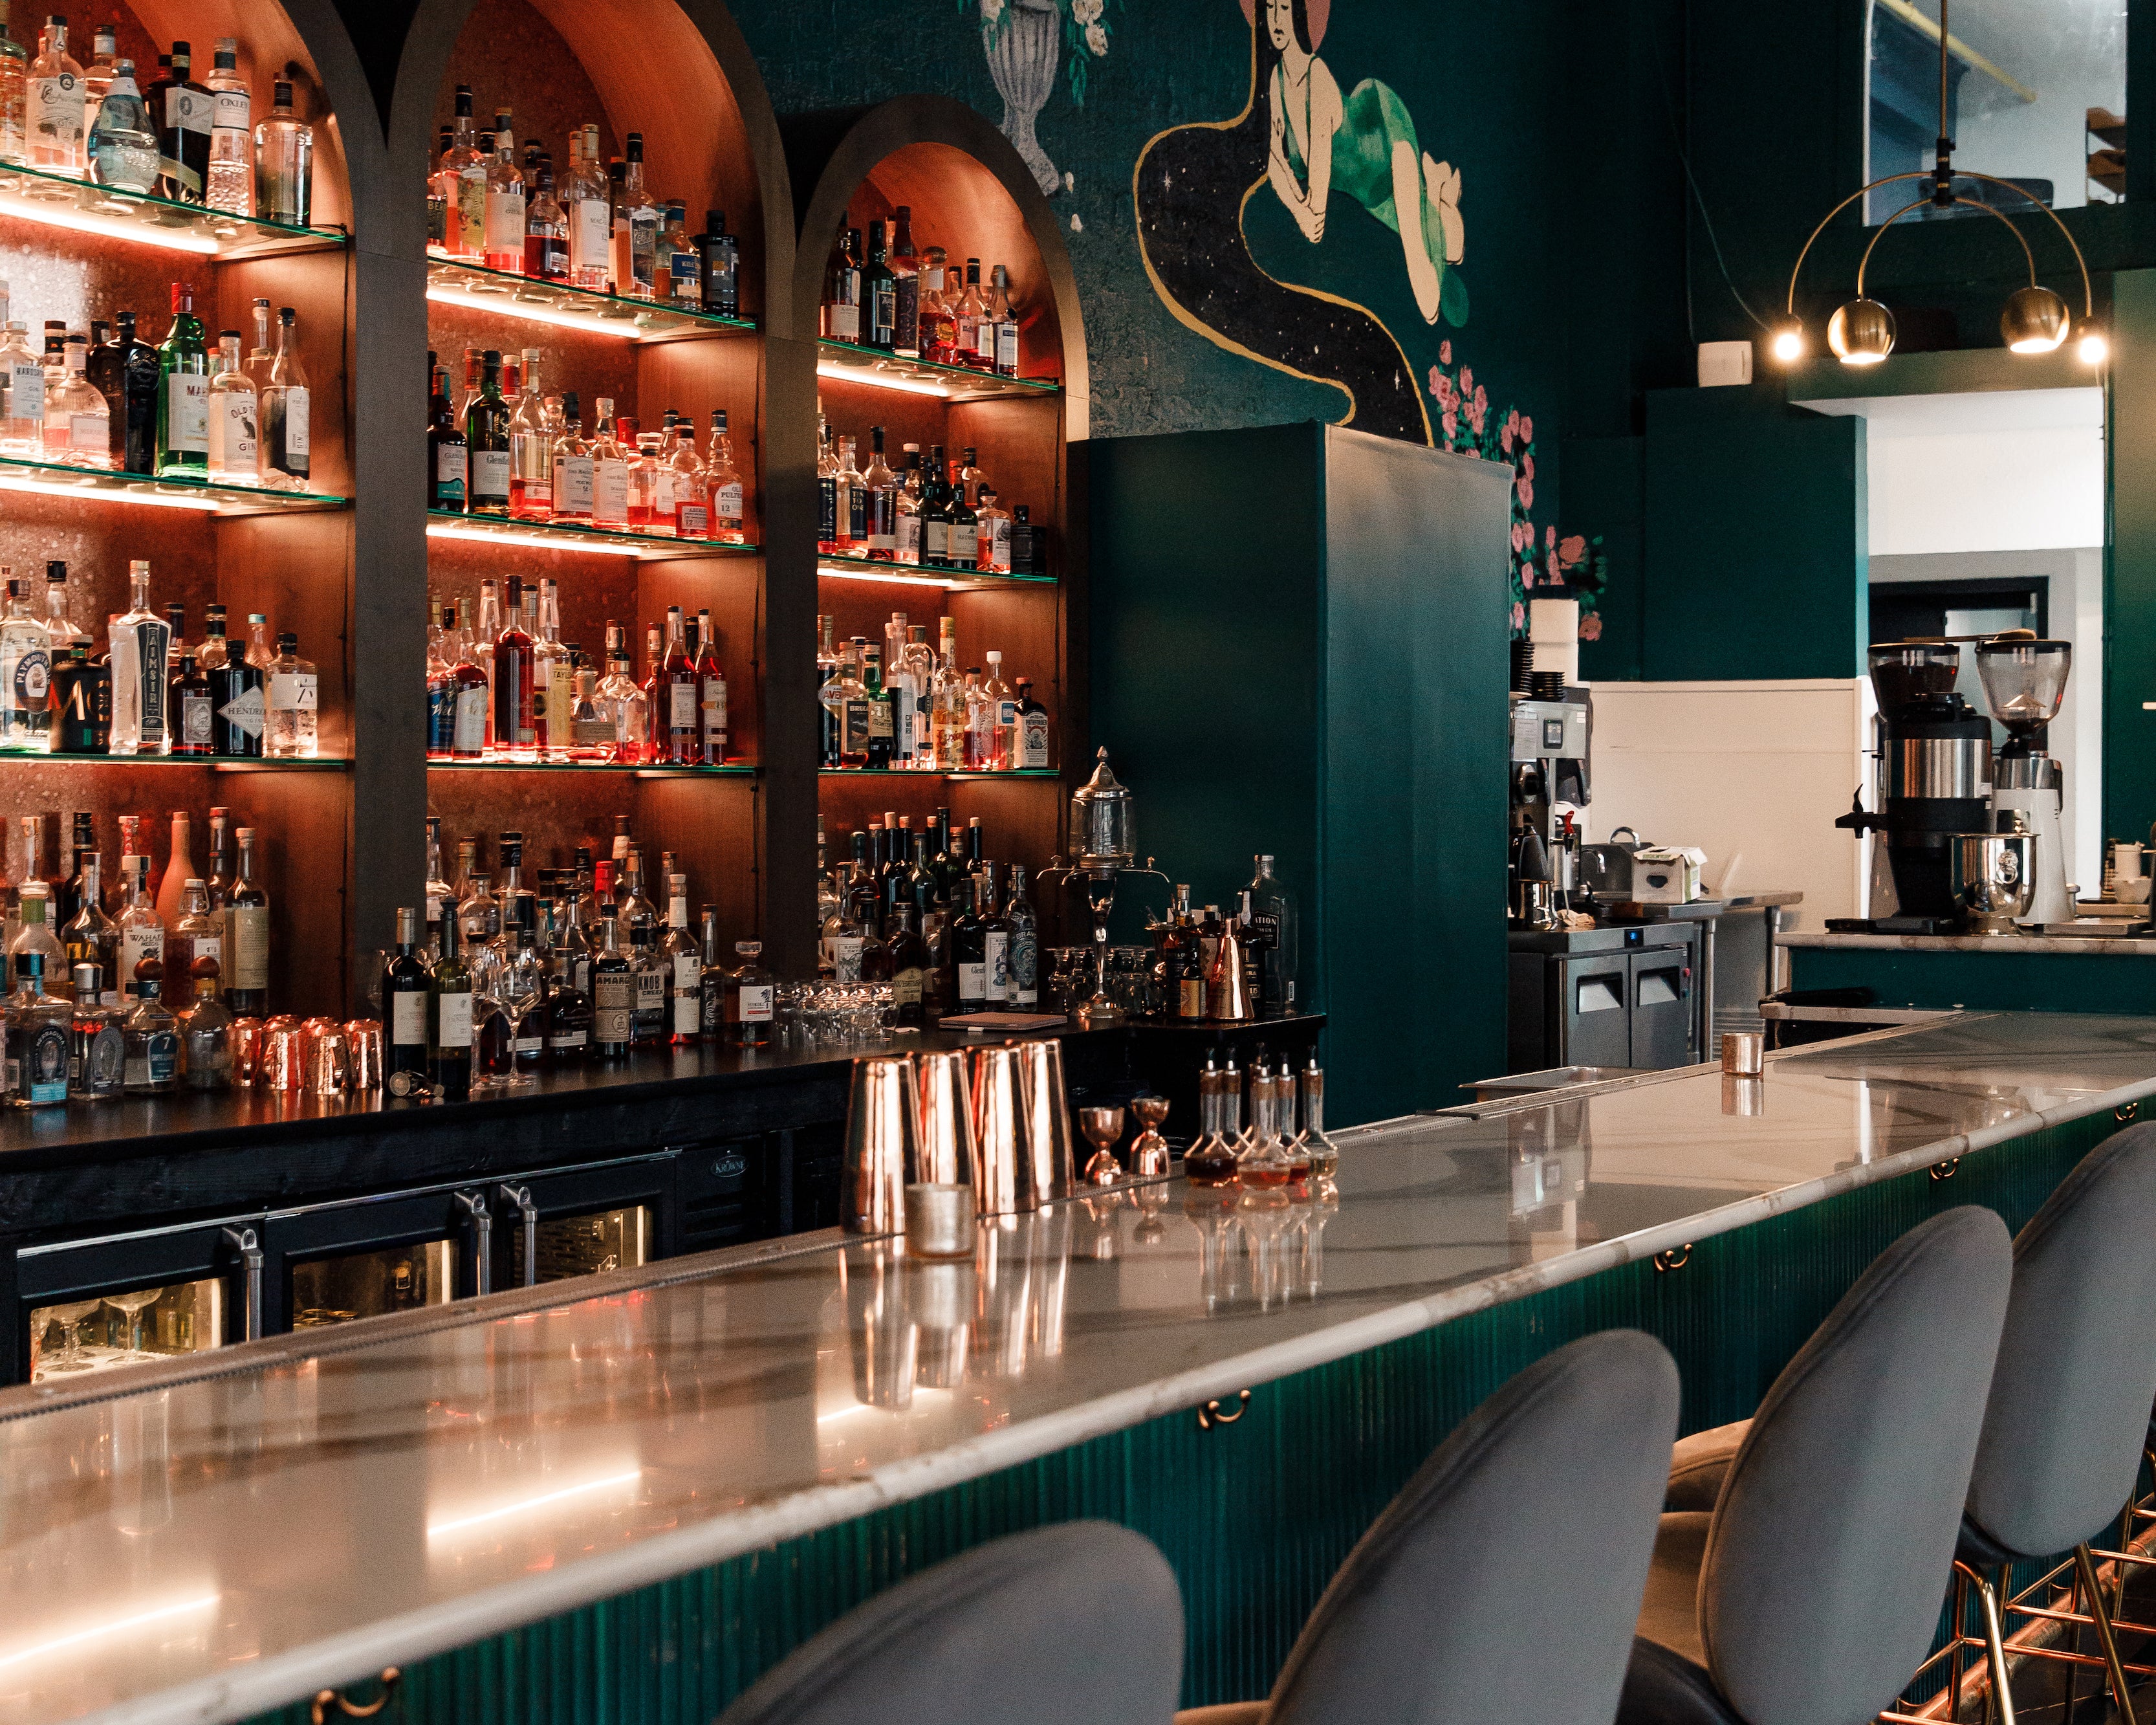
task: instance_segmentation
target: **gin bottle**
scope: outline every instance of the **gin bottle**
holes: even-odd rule
[[[213,70],[206,84],[213,99],[207,201],[210,207],[240,217],[252,214],[254,178],[250,91],[237,70],[237,41],[234,39],[221,39],[214,45]],[[186,979],[177,979],[183,989]]]
[[[7,584],[6,610],[0,620],[0,752],[49,754],[51,738],[50,682],[50,641],[44,624],[30,614],[27,582],[10,579]]]
[[[0,410],[0,453],[34,461],[41,457],[44,415],[45,370],[41,359],[27,342],[27,324],[18,320],[8,322],[5,345],[0,345],[0,383],[5,385],[5,410]]]
[[[241,367],[239,332],[228,330],[221,332],[209,392],[208,472],[212,481],[228,484],[254,485],[260,476],[256,390]]]
[[[90,178],[98,183],[115,189],[146,194],[154,191],[158,172],[158,149],[156,129],[137,85],[133,61],[124,59],[115,62],[110,81],[88,128],[87,146]]]
[[[311,392],[297,348],[295,308],[288,306],[279,309],[278,345],[268,387],[262,391],[260,404],[261,467],[265,481],[289,489],[306,490],[310,474],[310,425]]]
[[[194,312],[192,285],[177,281],[172,286],[172,320],[166,338],[158,349],[160,389],[157,424],[157,470],[161,476],[202,478],[207,470],[208,440],[209,368],[205,327]]]
[[[318,682],[315,663],[298,657],[296,635],[287,631],[278,636],[278,656],[269,669],[265,754],[273,759],[313,759],[318,749]]]
[[[109,750],[113,755],[164,754],[169,752],[167,702],[171,629],[169,624],[149,608],[150,564],[141,560],[130,562],[131,608],[109,625],[113,708]]]
[[[80,178],[84,172],[85,87],[82,69],[67,53],[67,23],[64,16],[49,16],[43,49],[28,70],[29,165],[44,172]]]
[[[148,857],[128,854],[121,858],[126,903],[117,922],[120,939],[119,988],[123,999],[128,995],[141,968],[147,962],[162,963],[166,929],[156,910],[147,883]]]

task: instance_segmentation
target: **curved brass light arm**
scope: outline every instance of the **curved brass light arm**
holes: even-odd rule
[[[1794,291],[1803,264],[1813,245],[1828,224],[1844,209],[1876,188],[1903,180],[1918,178],[1928,180],[1933,177],[1930,169],[1886,177],[1861,187],[1833,207],[1814,229],[1801,249],[1792,271],[1785,309],[1788,315],[1794,317]]]
[[[1977,209],[2003,223],[2020,245],[2027,261],[2031,286],[2036,285],[2036,272],[2031,249],[2025,237],[2005,214],[1988,204],[1956,196],[1952,200],[1956,204]],[[1865,250],[1856,275],[1856,290],[1859,298],[1863,296],[1865,272],[1875,248],[1893,222],[1913,210],[1930,205],[1933,201],[1928,197],[1905,206],[1880,225]]]
[[[2055,210],[2014,183],[1989,175],[1958,170],[1965,177],[2005,187],[2018,193],[2051,219],[2069,246],[2077,265],[2084,293],[2084,317],[2089,318],[2093,317],[2092,289],[2085,257],[2069,229]],[[1994,209],[1991,213],[1999,215],[2002,220],[2007,219],[2004,214]],[[1979,208],[1990,209],[1989,205],[1979,205]]]

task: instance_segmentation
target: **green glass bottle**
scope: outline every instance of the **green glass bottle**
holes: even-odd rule
[[[157,470],[160,476],[206,478],[208,471],[210,365],[205,326],[193,311],[192,284],[175,281],[172,286],[172,320],[159,350],[159,390],[157,410]]]
[[[481,388],[466,411],[465,430],[469,471],[469,513],[506,518],[509,512],[511,412],[500,391],[501,356],[498,350],[485,351]]]
[[[444,1099],[462,1099],[470,1094],[473,1079],[475,1018],[472,973],[462,951],[463,929],[455,907],[447,909],[442,920],[443,952],[431,971],[429,987],[431,1056],[434,1081]]]

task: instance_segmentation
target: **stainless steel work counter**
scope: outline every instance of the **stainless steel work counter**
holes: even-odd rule
[[[1718,1070],[1697,1068],[1342,1133],[1338,1202],[1251,1208],[1173,1182],[1055,1208],[986,1232],[974,1262],[908,1265],[890,1244],[814,1236],[264,1343],[50,1393],[45,1384],[0,1394],[0,1722],[90,1717],[198,1721],[241,1716],[1030,1459],[1885,1177],[2156,1094],[2156,1019],[1974,1015],[1776,1056],[1754,1092],[1732,1093]]]

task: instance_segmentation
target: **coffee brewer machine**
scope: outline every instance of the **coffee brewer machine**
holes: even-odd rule
[[[1950,855],[1956,835],[1989,832],[1990,722],[1955,692],[1960,648],[1944,640],[1914,640],[1870,646],[1866,660],[1878,706],[1876,813],[1857,805],[1835,823],[1847,829],[1882,832],[1894,904],[1889,913],[1876,891],[1868,926],[1883,933],[1940,934],[1953,932],[1962,915],[1953,884]]]
[[[1553,929],[1577,885],[1578,835],[1555,812],[1559,801],[1577,806],[1587,804],[1589,710],[1584,690],[1564,687],[1560,672],[1516,670],[1511,712],[1509,919],[1514,928]]]
[[[2069,920],[2075,913],[2066,873],[2066,845],[2062,815],[2061,765],[2046,752],[2046,728],[2059,709],[2070,672],[2071,646],[2066,641],[2038,639],[2031,631],[2015,631],[1985,641],[1976,648],[1977,667],[1991,713],[2010,736],[1992,760],[1989,832],[2013,831],[2014,816],[2036,840],[2032,863],[2036,880],[2030,904],[2019,920],[2025,926]]]

